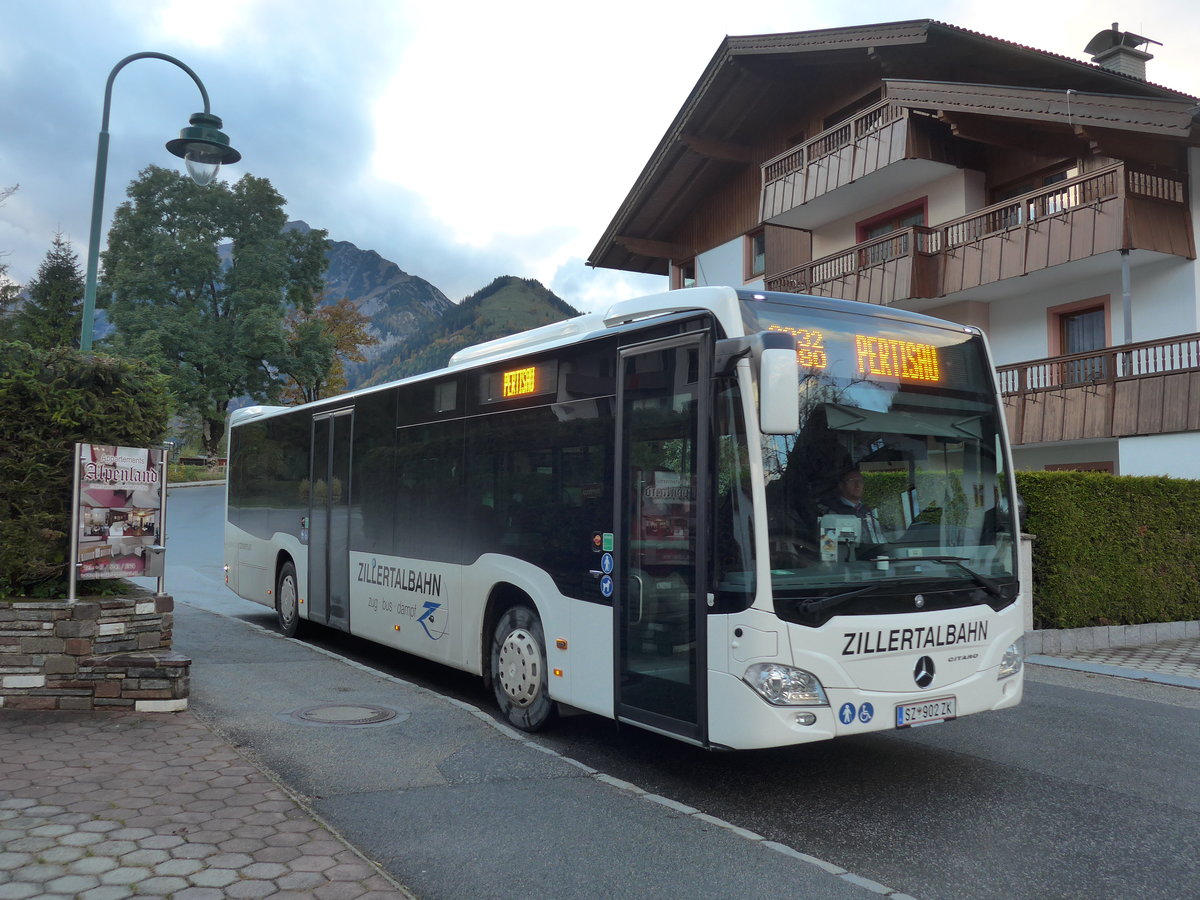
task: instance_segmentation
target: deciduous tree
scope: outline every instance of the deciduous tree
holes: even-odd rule
[[[281,393],[283,401],[289,403],[309,402],[343,392],[346,388],[345,363],[366,361],[361,348],[378,344],[379,340],[369,333],[370,318],[359,311],[357,305],[348,298],[344,297],[335,303],[320,305],[313,310],[295,309],[287,316],[286,325],[291,360],[284,373],[290,380]]]
[[[283,323],[288,307],[310,310],[321,287],[325,267],[326,231],[285,232],[284,200],[266,179],[246,175],[230,186],[222,181],[202,188],[173,171],[151,166],[130,184],[127,201],[116,212],[104,255],[103,302],[118,333],[108,341],[114,350],[153,361],[170,376],[172,391],[181,406],[192,411],[201,424],[204,453],[215,456],[224,431],[229,400],[247,396],[259,402],[275,400],[281,387],[276,373],[288,367],[290,351]]]

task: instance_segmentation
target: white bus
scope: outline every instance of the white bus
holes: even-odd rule
[[[975,329],[889,308],[809,296],[701,287],[616,303],[609,309],[462,350],[443,370],[293,408],[251,407],[231,417],[225,553],[228,586],[241,596],[275,607],[284,634],[317,623],[483,676],[510,724],[531,731],[545,727],[562,706],[591,712],[710,748],[765,748],[932,723],[1018,704],[1023,686],[1014,482],[1002,410],[985,338]]]

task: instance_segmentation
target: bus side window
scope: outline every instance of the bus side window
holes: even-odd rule
[[[398,555],[458,562],[462,545],[463,500],[460,480],[462,444],[460,420],[399,429],[397,447],[396,538]]]

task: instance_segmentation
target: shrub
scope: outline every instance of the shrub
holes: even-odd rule
[[[149,448],[160,444],[167,426],[170,403],[165,378],[141,362],[99,354],[83,354],[70,349],[35,350],[25,343],[0,343],[0,506],[0,597],[23,595],[42,597],[66,596],[73,479],[73,446],[77,441]]]
[[[226,476],[226,467],[216,464],[210,466],[173,463],[167,466],[167,484],[217,480],[224,480]]]
[[[1200,481],[1155,477],[1116,476],[1083,472],[1017,472],[1018,490],[1027,508],[1023,530],[1036,536],[1033,548],[1034,614],[1036,626],[1062,628],[1200,619]]]

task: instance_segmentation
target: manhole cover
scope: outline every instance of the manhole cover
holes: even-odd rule
[[[343,704],[339,705],[326,705],[307,708],[296,711],[292,714],[303,721],[321,724],[342,725],[371,725],[389,721],[398,715],[396,710],[378,706],[353,704]]]

